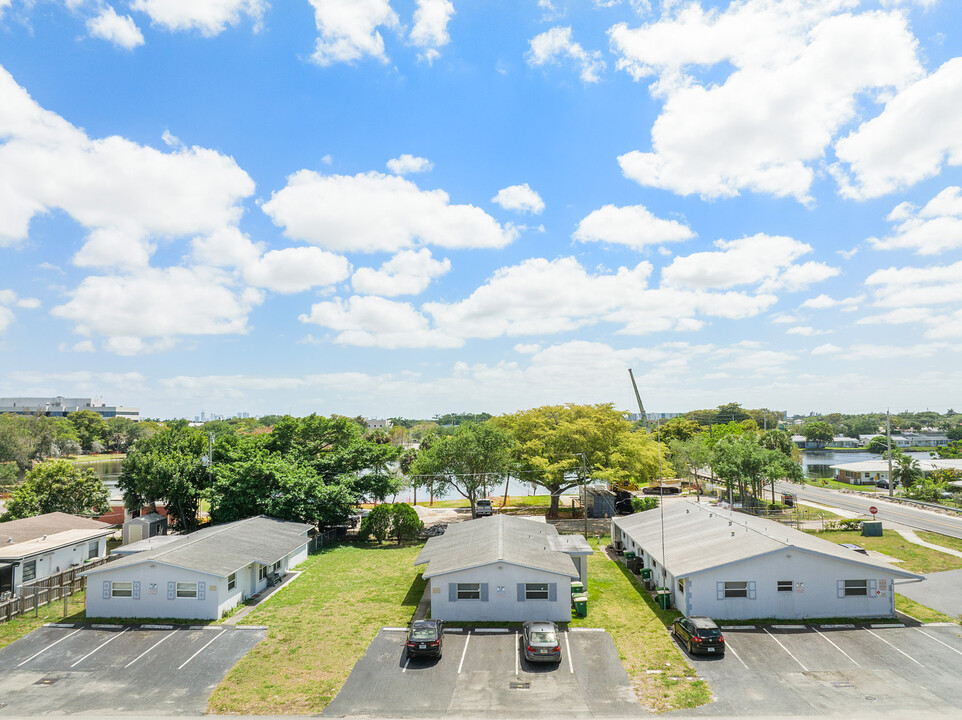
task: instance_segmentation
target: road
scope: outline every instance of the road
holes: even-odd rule
[[[776,491],[794,493],[802,503],[807,501],[854,512],[870,518],[869,507],[874,506],[879,509],[875,518],[886,524],[898,524],[909,528],[937,533],[962,539],[962,517],[949,516],[929,510],[889,502],[884,496],[870,497],[839,492],[834,490],[790,483],[776,483]]]

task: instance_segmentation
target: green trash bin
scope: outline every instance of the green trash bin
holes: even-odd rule
[[[651,579],[652,575],[652,568],[641,568],[641,576],[642,580],[646,580]]]
[[[585,588],[583,583],[579,581],[573,581],[571,584],[571,593],[572,597],[585,594]]]
[[[656,592],[658,606],[664,610],[668,610],[671,606],[671,592],[666,588],[658,588]]]
[[[636,554],[632,551],[624,551],[624,556],[626,560],[630,560],[634,558]]]
[[[588,612],[587,607],[588,599],[586,595],[580,595],[573,598],[576,613],[578,617],[586,617]]]
[[[862,522],[862,535],[870,537],[879,537],[883,536],[882,521],[869,521],[867,520]]]

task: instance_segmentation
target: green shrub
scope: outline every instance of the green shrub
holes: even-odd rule
[[[830,521],[825,523],[825,529],[828,530],[851,531],[861,531],[863,521],[860,519],[842,519],[840,520]]]
[[[391,526],[392,514],[392,505],[382,503],[371,510],[368,516],[363,519],[359,532],[359,538],[365,540],[372,537],[379,543],[383,542],[388,535]]]
[[[424,526],[413,507],[405,503],[398,503],[393,505],[391,511],[392,535],[397,541],[399,545],[405,540],[412,540],[417,538]]]
[[[632,497],[632,508],[634,512],[642,512],[648,510],[657,508],[659,504],[659,500],[657,497],[647,496],[642,497]]]

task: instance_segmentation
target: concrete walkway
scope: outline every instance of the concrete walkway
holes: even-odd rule
[[[912,543],[947,554],[957,557],[962,558],[962,552],[949,548],[935,544],[930,543],[923,540],[911,529],[899,527],[892,528],[907,540]]]
[[[238,625],[242,619],[253,611],[258,605],[276,592],[285,587],[297,577],[301,574],[301,571],[291,571],[287,573],[279,584],[272,587],[268,587],[250,598],[250,603],[243,606],[222,623],[226,625]]]

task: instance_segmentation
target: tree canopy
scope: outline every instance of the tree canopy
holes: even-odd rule
[[[54,460],[38,464],[28,473],[23,483],[16,487],[7,503],[7,510],[1,520],[13,520],[53,512],[60,512],[85,516],[97,516],[109,511],[109,492],[93,469],[78,467],[65,460]]]

